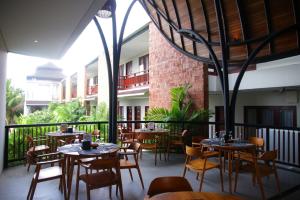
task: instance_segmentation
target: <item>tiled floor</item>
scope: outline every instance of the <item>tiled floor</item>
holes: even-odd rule
[[[131,181],[127,170],[122,171],[122,179],[124,190],[124,197],[128,200],[142,200],[147,192],[150,183],[155,177],[166,176],[181,176],[183,171],[184,155],[174,154],[170,155],[170,162],[158,161],[158,165],[154,166],[153,154],[147,152],[143,154],[143,159],[140,163],[142,173],[145,185],[145,190],[142,189],[138,176],[135,170],[133,170],[134,180],[133,182]],[[26,199],[27,194],[34,169],[32,168],[29,173],[24,166],[7,168],[0,177],[0,200],[21,200]],[[58,180],[51,181],[38,184],[34,198],[34,199],[47,200],[55,200],[64,199],[58,188]],[[258,186],[253,186],[252,183],[250,174],[246,173],[240,175],[238,184],[239,184],[236,195],[240,196],[245,199],[260,199],[260,192]],[[283,192],[295,186],[300,184],[300,174],[279,169],[280,184]],[[205,175],[203,191],[212,192],[221,192],[219,175],[219,171],[215,170],[210,170]],[[273,176],[264,179],[264,186],[266,194],[268,198],[272,197],[277,194],[274,177]],[[109,199],[109,193],[107,188],[91,191],[91,199]],[[187,172],[187,178],[196,192],[199,188],[199,183],[194,172]],[[284,197],[280,197],[275,199],[294,199],[300,196],[300,192],[297,191]],[[86,199],[85,186],[83,183],[80,184],[79,199]],[[228,193],[228,178],[226,174],[224,177],[224,183],[225,193]],[[73,184],[71,196],[71,199],[74,199],[75,182],[73,177]],[[118,197],[113,193],[113,199],[118,199]]]

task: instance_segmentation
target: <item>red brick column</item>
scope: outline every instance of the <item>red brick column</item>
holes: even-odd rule
[[[192,84],[192,88],[190,88],[189,93],[193,100],[195,108],[208,108],[208,76],[207,67],[202,63],[184,55],[169,44],[167,40],[162,36],[154,25],[150,23],[149,32],[149,83],[150,81],[149,89],[149,104],[150,108],[155,107],[161,107],[170,108],[170,89],[186,83]]]

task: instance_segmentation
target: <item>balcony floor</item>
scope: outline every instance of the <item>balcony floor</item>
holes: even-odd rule
[[[170,154],[170,161],[166,162],[163,160],[158,162],[156,168],[154,165],[154,155],[145,151],[143,154],[143,159],[140,164],[145,186],[145,190],[142,189],[136,170],[133,170],[134,182],[131,181],[129,175],[128,170],[122,170],[122,179],[124,191],[124,198],[130,200],[142,200],[147,192],[150,183],[155,177],[164,176],[181,176],[183,171],[184,155],[176,154]],[[7,168],[0,177],[0,199],[9,199],[13,200],[20,199],[26,199],[27,194],[32,176],[33,177],[34,165],[29,172],[26,171],[26,167],[22,166]],[[253,186],[251,176],[249,173],[244,173],[239,176],[238,186],[236,195],[240,196],[244,199],[260,199],[260,192],[258,186],[259,185]],[[64,199],[58,188],[58,180],[54,180],[46,182],[38,183],[34,199],[52,200]],[[300,184],[300,173],[297,173],[280,169],[278,170],[280,181],[280,185],[283,192]],[[202,191],[209,192],[221,192],[219,181],[219,170],[211,170],[206,172]],[[299,190],[281,198],[273,198],[277,193],[274,176],[271,176],[263,180],[265,191],[267,198],[276,199],[296,199],[300,194]],[[109,199],[109,193],[108,188],[104,188],[91,191],[91,199]],[[198,191],[199,186],[199,182],[196,178],[196,174],[188,171],[186,177],[193,187],[194,191]],[[79,199],[86,199],[85,184],[80,182]],[[225,172],[224,179],[224,185],[225,193],[228,193],[228,178]],[[71,199],[74,199],[75,181],[75,173],[73,179],[73,183],[71,195]],[[119,199],[115,195],[114,189],[113,192],[112,199]]]

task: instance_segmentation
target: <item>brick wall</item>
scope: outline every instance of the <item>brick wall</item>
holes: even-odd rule
[[[192,59],[182,54],[169,44],[159,32],[155,26],[151,22],[149,29],[149,78],[150,82],[149,89],[149,107],[161,107],[170,108],[170,96],[169,92],[171,88],[187,83],[193,84],[191,89],[190,87],[189,93],[192,98],[196,108],[208,108],[208,84],[207,67],[202,63]]]

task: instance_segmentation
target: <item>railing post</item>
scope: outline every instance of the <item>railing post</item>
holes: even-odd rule
[[[270,137],[269,139],[270,135],[270,129],[268,128],[266,128],[266,151],[269,151],[270,149]],[[274,133],[275,135],[275,130]]]
[[[6,125],[5,127],[5,137],[4,152],[4,168],[7,168],[8,166],[8,145],[9,141],[8,143],[9,139],[9,129]]]

